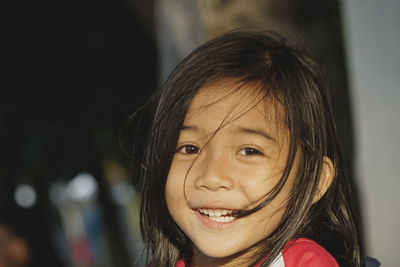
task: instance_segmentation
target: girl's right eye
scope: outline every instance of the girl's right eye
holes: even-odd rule
[[[200,152],[200,148],[194,145],[184,145],[178,148],[178,152],[182,153],[183,154],[199,154]]]

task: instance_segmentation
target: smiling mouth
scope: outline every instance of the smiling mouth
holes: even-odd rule
[[[209,219],[216,222],[230,222],[236,219],[237,219],[236,212],[237,214],[237,212],[233,210],[217,209],[199,209],[198,212],[202,215],[208,217],[208,219]]]

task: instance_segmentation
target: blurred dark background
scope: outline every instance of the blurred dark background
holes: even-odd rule
[[[41,257],[39,266],[62,266],[54,263],[54,253],[58,253],[65,266],[128,266],[134,261],[129,247],[120,212],[115,208],[119,205],[112,197],[111,188],[129,185],[129,180],[119,165],[123,162],[118,141],[122,123],[129,115],[146,101],[155,89],[157,82],[157,56],[153,20],[153,1],[145,1],[138,6],[134,2],[101,0],[91,1],[41,1],[7,1],[7,6],[2,8],[1,25],[1,63],[3,67],[1,82],[0,113],[0,145],[1,149],[0,170],[0,191],[2,210],[0,221],[8,220],[10,224],[21,224],[21,219],[30,232],[45,232],[49,238],[31,238],[33,247],[48,247],[49,251],[40,255],[34,250],[33,257]],[[27,185],[28,191],[22,191],[22,207],[14,208],[17,189],[22,185]],[[74,190],[71,182],[75,177],[77,184]],[[35,215],[29,214],[34,209]]]
[[[285,32],[300,39],[324,69],[330,83],[333,106],[338,131],[348,164],[358,213],[361,207],[353,172],[353,126],[349,93],[341,13],[342,5],[338,0],[280,1],[244,1],[230,0],[208,1],[162,0],[154,1],[120,0],[40,1],[9,1],[1,5],[1,33],[0,150],[0,256],[8,253],[8,259],[18,258],[20,262],[16,266],[142,266],[141,258],[142,246],[138,226],[139,195],[132,183],[127,166],[134,160],[129,153],[130,147],[121,148],[120,139],[127,118],[147,101],[178,62],[193,49],[205,41],[235,27],[252,26],[263,26]],[[11,242],[21,249],[13,251],[6,246]],[[3,263],[0,258],[0,266],[14,266]],[[129,140],[140,143],[144,140]]]

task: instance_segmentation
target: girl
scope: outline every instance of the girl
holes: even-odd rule
[[[193,52],[177,66],[163,86],[151,130],[145,156],[142,189],[141,227],[145,244],[149,250],[148,265],[153,266],[339,266],[360,266],[359,236],[350,204],[350,193],[336,136],[325,83],[316,64],[303,49],[289,46],[282,36],[272,32],[252,31],[233,31],[206,43]]]

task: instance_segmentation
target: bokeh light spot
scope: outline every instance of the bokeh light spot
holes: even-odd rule
[[[37,198],[35,189],[30,185],[26,184],[20,184],[16,189],[14,193],[14,198],[16,203],[20,206],[24,208],[30,208],[34,206]]]

